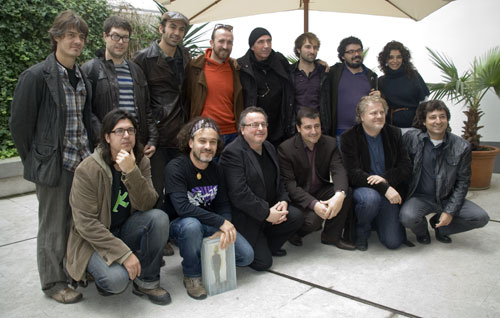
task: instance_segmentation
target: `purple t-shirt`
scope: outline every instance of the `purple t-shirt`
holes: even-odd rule
[[[295,76],[295,110],[298,111],[302,107],[310,107],[315,109],[319,111],[320,80],[321,75],[318,67],[317,67],[307,76],[304,71],[300,70],[297,68],[293,76]]]
[[[362,72],[354,74],[344,65],[344,69],[342,73],[338,88],[337,121],[337,129],[345,130],[351,128],[356,124],[355,119],[355,113],[356,107],[361,97],[368,95],[371,89],[370,84],[366,76],[366,71],[364,68]]]

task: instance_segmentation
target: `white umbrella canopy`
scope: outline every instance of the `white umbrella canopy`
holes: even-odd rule
[[[161,3],[170,11],[178,11],[187,16],[192,24],[260,14],[285,11],[298,10],[304,10],[304,28],[307,32],[308,24],[308,11],[310,10],[349,13],[408,18],[418,21],[445,5],[454,0],[156,0]]]

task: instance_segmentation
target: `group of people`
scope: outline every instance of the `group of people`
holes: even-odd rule
[[[37,250],[38,267],[43,293],[61,303],[75,303],[83,297],[73,286],[93,280],[100,295],[121,294],[133,280],[133,293],[162,306],[171,302],[170,294],[160,286],[160,270],[165,256],[174,253],[169,242],[179,246],[186,290],[190,297],[203,300],[208,295],[203,283],[200,257],[203,238],[219,237],[221,250],[234,243],[236,264],[260,271],[270,269],[274,257],[286,256],[285,242],[302,247],[304,236],[322,229],[320,242],[345,250],[367,250],[369,235],[375,229],[382,244],[393,250],[402,244],[413,245],[406,237],[405,227],[411,229],[420,244],[431,243],[426,215],[434,213],[429,222],[438,241],[451,243],[450,235],[484,226],[490,218],[482,208],[465,199],[470,180],[471,149],[469,143],[449,131],[450,112],[442,101],[424,101],[430,92],[410,61],[410,52],[398,41],[389,42],[378,57],[384,76],[380,77],[364,66],[362,41],[352,36],[342,40],[338,48],[339,62],[331,67],[316,59],[321,41],[312,33],[305,33],[296,38],[294,52],[300,60],[291,66],[282,54],[273,50],[271,33],[263,28],[254,28],[249,37],[247,54],[236,60],[230,57],[233,43],[232,25],[216,24],[206,53],[193,59],[181,43],[190,21],[179,12],[165,12],[158,27],[161,38],[136,54],[132,61],[126,58],[132,27],[124,17],[111,16],[103,23],[104,48],[81,67],[76,63],[88,36],[88,24],[72,11],[63,11],[55,19],[49,31],[53,52],[42,62],[29,68],[20,75],[11,106],[10,131],[24,165],[24,178],[35,183],[39,207]]]

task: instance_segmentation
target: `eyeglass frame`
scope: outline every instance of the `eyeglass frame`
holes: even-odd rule
[[[226,31],[232,32],[233,30],[233,26],[228,24],[222,24],[218,23],[220,24],[215,24],[213,31],[215,32],[217,30],[222,28],[228,30]]]
[[[121,39],[123,43],[129,43],[130,39],[130,36],[121,36],[118,34],[115,33],[111,34],[106,34],[115,42],[119,42]],[[118,40],[112,38],[114,37],[118,37]]]
[[[118,128],[110,132],[116,134],[116,136],[121,137],[122,137],[126,134],[124,133],[127,132],[129,136],[135,136],[137,132],[137,129],[134,127],[129,127],[126,129],[122,128]]]
[[[361,54],[365,51],[364,50],[363,48],[360,48],[356,50],[352,50],[344,51],[345,54],[351,54],[349,55],[356,53]]]
[[[268,128],[269,124],[268,122],[253,122],[249,124],[243,124],[240,126],[249,127],[250,127],[254,129],[257,129],[262,126],[262,128]]]

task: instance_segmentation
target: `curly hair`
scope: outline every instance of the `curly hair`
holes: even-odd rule
[[[352,36],[342,39],[337,49],[338,53],[339,60],[342,62],[344,61],[343,58],[344,55],[346,50],[346,47],[351,44],[357,44],[361,46],[361,49],[363,49],[363,45],[360,39],[356,37]]]
[[[416,111],[412,126],[421,130],[426,131],[425,125],[427,113],[432,112],[436,110],[444,110],[447,116],[448,124],[447,131],[451,133],[451,128],[449,124],[449,121],[451,117],[451,113],[445,103],[439,100],[430,100],[420,104],[417,108]]]
[[[379,67],[386,75],[389,68],[387,64],[390,54],[391,50],[395,50],[399,51],[403,59],[402,65],[405,69],[408,75],[408,77],[412,77],[416,75],[416,71],[414,66],[411,61],[411,56],[410,52],[401,42],[395,41],[390,41],[385,45],[383,49],[378,56]]]
[[[219,128],[215,121],[210,118],[205,117],[197,116],[184,125],[179,132],[177,136],[178,143],[180,151],[185,154],[189,155],[191,151],[189,144],[189,140],[194,140],[194,135],[197,130],[193,132],[193,128],[197,125],[201,128],[214,128],[217,133],[217,150],[215,156],[220,155],[224,145],[221,136]]]

